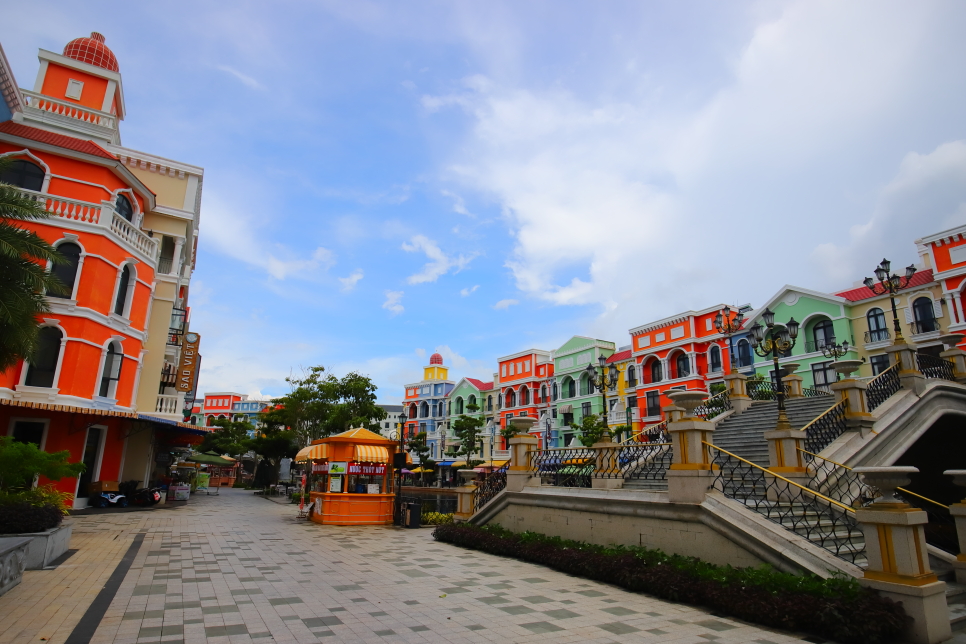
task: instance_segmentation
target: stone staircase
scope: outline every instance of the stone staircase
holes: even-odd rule
[[[954,634],[961,633],[966,637],[966,584],[959,584],[953,581],[947,580],[946,597],[949,610],[951,628]]]
[[[763,433],[774,429],[777,421],[778,411],[777,402],[771,401],[754,402],[749,409],[742,413],[729,416],[716,425],[713,437],[713,443],[730,452],[764,467],[769,465],[768,445]],[[835,404],[835,396],[820,396],[807,398],[786,399],[786,412],[793,428],[800,429],[819,416]]]

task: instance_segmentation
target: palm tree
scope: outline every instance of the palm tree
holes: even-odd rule
[[[68,262],[56,249],[35,233],[19,225],[19,222],[40,220],[49,217],[40,202],[11,185],[0,182],[0,372],[16,364],[19,359],[30,357],[36,348],[39,327],[38,317],[50,310],[44,293],[62,293],[66,290],[63,284],[46,270],[46,263],[62,264]],[[9,160],[0,159],[0,176],[9,165]]]

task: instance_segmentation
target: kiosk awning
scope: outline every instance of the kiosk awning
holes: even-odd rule
[[[389,463],[389,452],[387,448],[383,446],[371,445],[354,445],[354,460],[360,462]]]
[[[311,445],[300,450],[295,457],[295,462],[304,462],[312,460],[328,458],[328,445],[323,443],[321,444]]]

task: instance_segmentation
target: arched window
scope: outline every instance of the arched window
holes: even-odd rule
[[[14,159],[9,165],[6,170],[0,173],[0,183],[5,183],[25,189],[40,192],[42,189],[45,176],[45,171],[39,166],[33,162],[20,159]]]
[[[719,347],[717,345],[713,345],[709,352],[710,372],[718,372],[722,370],[721,352]]]
[[[477,400],[476,396],[471,394],[468,399],[468,406],[477,406]]]
[[[889,339],[890,338],[884,313],[881,308],[876,307],[871,309],[867,312],[868,336],[868,342],[875,342]]]
[[[589,395],[593,393],[593,386],[590,382],[590,380],[586,373],[581,375],[580,380],[580,396]]]
[[[420,406],[420,417],[425,418],[429,416],[429,407],[428,403],[424,401]]]
[[[464,402],[461,396],[456,399],[456,414],[460,415],[464,413]]]
[[[513,389],[508,389],[505,395],[506,405],[508,407],[512,407],[516,406],[516,395]]]
[[[690,375],[690,362],[688,356],[681,352],[676,358],[675,363],[676,378],[682,378]]]
[[[62,264],[53,264],[51,271],[52,275],[60,280],[64,285],[64,291],[56,293],[48,293],[49,296],[67,299],[72,297],[74,285],[76,278],[81,250],[77,244],[69,242],[58,245],[57,249],[66,259],[68,263]]]
[[[123,349],[119,346],[117,342],[111,342],[104,357],[101,381],[98,395],[105,398],[116,398],[116,392],[117,386],[120,376],[123,359]]]
[[[919,297],[913,303],[913,308],[916,330],[917,333],[926,333],[938,330],[938,325],[936,321],[932,299],[925,297]]]
[[[502,409],[504,405],[503,404],[503,395],[498,393],[497,404],[498,409]]]
[[[130,264],[123,266],[119,283],[114,309],[114,313],[118,315],[123,316],[126,310],[129,292],[133,290],[131,287],[132,277],[132,272]]]
[[[540,398],[545,401],[546,401],[547,397],[547,388],[545,384],[541,385],[540,394]]]
[[[567,398],[572,398],[576,396],[576,382],[572,378],[568,378],[566,384],[566,388]]]
[[[657,383],[663,381],[663,370],[661,360],[656,359],[651,362],[650,370],[651,374],[651,383]]]
[[[60,354],[60,350],[63,334],[57,327],[44,327],[39,331],[37,350],[33,361],[29,362],[25,382],[25,386],[53,388],[55,375]]]
[[[806,347],[811,351],[816,351],[827,345],[835,344],[835,339],[833,325],[830,320],[826,319],[817,323],[813,328],[813,335],[814,347]]]
[[[739,367],[746,367],[751,366],[753,362],[750,343],[747,339],[740,339],[737,345],[737,361]]]
[[[130,200],[124,194],[119,194],[116,200],[115,207],[118,214],[126,220],[130,222],[133,220],[134,210]]]
[[[525,386],[520,389],[520,405],[530,405],[530,398],[529,389]]]
[[[552,398],[555,402],[558,398],[558,386],[555,380],[552,384]]]
[[[637,373],[635,365],[629,365],[627,369],[626,384],[627,387],[637,387]]]
[[[411,404],[409,410],[409,418],[413,419],[418,417],[417,416],[417,408],[415,404]]]

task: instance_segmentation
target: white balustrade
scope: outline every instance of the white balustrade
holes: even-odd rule
[[[44,194],[37,198],[43,202],[45,210],[56,217],[95,224],[100,224],[102,205],[52,195]]]
[[[510,449],[494,449],[492,453],[492,458],[495,460],[508,460],[510,457]]]
[[[155,412],[163,414],[174,415],[180,414],[182,411],[184,398],[184,394],[177,394],[169,395],[159,394],[157,397]]]
[[[115,212],[111,221],[111,229],[117,236],[126,241],[152,260],[156,259],[158,252],[158,245],[157,241],[148,236]]]
[[[46,96],[34,92],[22,90],[27,107],[77,120],[111,129],[116,129],[116,117],[108,113]]]

